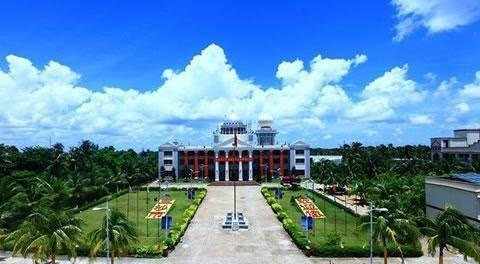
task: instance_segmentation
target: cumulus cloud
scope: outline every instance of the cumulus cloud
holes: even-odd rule
[[[468,113],[470,111],[470,107],[467,103],[463,102],[461,103],[457,103],[459,104],[455,105],[455,109],[461,114]]]
[[[466,100],[480,98],[480,71],[477,71],[475,76],[475,80],[473,82],[466,85],[464,87],[460,92],[460,96]]]
[[[409,117],[409,121],[413,124],[418,125],[422,125],[431,124],[433,123],[433,119],[428,115],[418,114],[417,115],[413,115]]]
[[[393,0],[392,4],[396,7],[398,22],[395,27],[396,33],[395,40],[400,41],[404,39],[408,35],[419,28],[424,28],[430,33],[435,33],[447,31],[455,29],[461,26],[465,26],[480,20],[480,1],[476,0]]]
[[[395,109],[403,105],[415,103],[422,101],[425,96],[425,92],[419,90],[415,81],[408,79],[407,75],[408,69],[408,64],[401,67],[396,67],[386,73],[368,84],[363,91],[361,95],[362,100],[352,105],[347,113],[347,117],[363,121],[382,121],[391,118],[395,115]]]
[[[352,99],[342,87],[341,82],[351,69],[367,61],[366,55],[358,55],[350,59],[322,57],[318,55],[307,64],[300,60],[280,62],[275,76],[282,82],[278,87],[264,88],[248,79],[241,78],[229,63],[223,49],[213,43],[198,54],[181,70],[165,69],[162,74],[164,81],[158,88],[145,92],[133,89],[127,90],[116,87],[106,87],[97,92],[78,85],[79,75],[68,67],[52,61],[42,68],[37,68],[27,59],[11,55],[7,56],[8,69],[0,72],[0,130],[4,135],[9,134],[20,140],[28,139],[35,141],[36,136],[51,132],[65,136],[64,140],[76,142],[81,138],[93,135],[103,135],[110,143],[116,140],[121,144],[144,142],[158,144],[175,134],[185,134],[190,137],[197,133],[194,128],[199,123],[210,126],[230,113],[243,120],[267,116],[285,129],[301,127],[322,128],[328,118],[359,120],[365,122],[386,120],[393,117],[400,106],[421,101],[425,95],[407,75],[408,66],[396,67],[369,83],[363,90],[359,100]],[[201,135],[207,134],[202,130]]]
[[[452,90],[452,87],[458,83],[457,79],[454,77],[453,77],[448,80],[443,80],[437,88],[434,93],[434,96],[438,97],[442,97],[447,96],[449,95],[451,90]]]

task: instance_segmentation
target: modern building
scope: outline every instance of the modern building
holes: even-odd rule
[[[458,210],[474,224],[480,227],[480,174],[472,173],[466,173],[464,174],[456,174],[449,177],[438,177],[426,178],[425,183],[426,207],[426,212],[427,216],[433,218],[448,205],[452,206]]]
[[[453,157],[465,162],[471,162],[480,158],[480,129],[459,129],[454,131],[454,137],[443,137],[431,138],[431,154],[432,160],[439,160],[443,158]]]
[[[166,176],[174,174],[178,176],[185,172],[193,174],[193,178],[202,178],[214,181],[250,181],[261,178],[286,175],[294,169],[296,174],[310,177],[310,146],[302,141],[297,141],[291,144],[278,144],[275,139],[278,132],[272,126],[273,122],[269,120],[259,120],[257,129],[253,130],[243,122],[236,120],[230,120],[222,123],[213,133],[213,142],[209,145],[189,146],[176,142],[167,142],[159,147],[159,172]]]

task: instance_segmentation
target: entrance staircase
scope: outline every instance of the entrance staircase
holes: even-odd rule
[[[209,186],[232,186],[234,185],[234,181],[217,181],[209,183]],[[258,182],[254,181],[236,181],[235,184],[237,186],[256,186],[260,185]]]

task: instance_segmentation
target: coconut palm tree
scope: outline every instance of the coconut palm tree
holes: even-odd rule
[[[399,249],[401,255],[403,261],[403,254],[400,245],[399,240],[406,242],[417,242],[420,235],[419,231],[412,221],[405,219],[388,218],[383,216],[378,216],[372,224],[373,229],[372,231],[373,242],[379,245],[383,249],[384,264],[388,264],[388,245],[393,245]],[[370,222],[364,222],[362,225],[363,228],[368,230],[370,227]]]
[[[76,257],[76,246],[81,235],[80,221],[64,211],[55,211],[44,209],[38,210],[29,215],[25,221],[20,225],[18,229],[9,234],[6,238],[6,241],[13,242],[13,247],[12,254],[21,254],[24,258],[31,254],[34,261],[43,261],[50,260],[52,264],[56,262],[56,257],[61,250],[66,250],[69,257]]]
[[[124,252],[128,248],[130,243],[135,242],[138,236],[133,223],[129,221],[123,213],[115,210],[107,211],[107,215],[104,217],[103,222],[98,228],[89,234],[92,243],[91,254],[92,257],[97,255],[100,250],[107,250],[107,246],[109,250],[111,264],[114,264],[114,258],[117,257]]]
[[[479,236],[477,231],[461,213],[452,207],[448,206],[433,220],[427,219],[423,219],[423,225],[419,230],[427,237],[428,251],[433,257],[436,253],[438,247],[439,251],[439,264],[443,264],[444,250],[450,250],[450,247],[454,248],[461,252],[465,257],[469,256],[474,258],[477,262],[480,261],[480,249],[478,245]]]

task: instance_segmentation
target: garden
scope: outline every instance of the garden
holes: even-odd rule
[[[326,257],[368,257],[370,253],[369,242],[369,229],[365,227],[361,218],[355,215],[354,213],[331,201],[323,198],[320,195],[309,190],[299,188],[295,189],[282,189],[283,193],[283,197],[277,199],[274,193],[274,188],[262,188],[262,193],[281,223],[296,245],[308,255]],[[304,215],[305,209],[302,211],[300,203],[310,200],[320,211],[318,217],[314,220],[313,230],[307,232],[302,227],[300,218]],[[421,256],[422,252],[418,243],[413,243],[413,245],[401,245],[403,256]],[[400,251],[392,244],[387,245],[390,256],[400,256]],[[379,247],[375,245],[373,251],[374,255],[379,256],[383,256],[383,250]],[[318,214],[313,211],[310,206],[310,214]]]
[[[129,254],[138,256],[145,255],[165,254],[163,251],[173,247],[180,239],[199,205],[206,193],[205,189],[198,189],[194,199],[188,199],[186,190],[182,189],[176,189],[142,188],[135,191],[125,193],[114,198],[109,201],[109,209],[122,212],[135,228],[137,235],[137,241],[131,247]],[[102,222],[105,214],[106,202],[104,202],[90,207],[80,212],[76,216],[85,224],[83,229],[86,235],[96,229]],[[166,214],[173,218],[173,223],[170,233],[161,228],[160,218]],[[164,200],[172,201],[161,215],[152,215],[155,205],[161,206]]]

